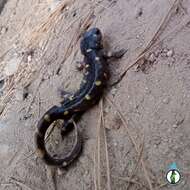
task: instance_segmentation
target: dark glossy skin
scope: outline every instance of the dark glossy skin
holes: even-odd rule
[[[56,120],[61,119],[65,121],[64,129],[71,127],[71,125],[68,125],[68,121],[75,118],[76,116],[81,114],[88,109],[98,102],[102,95],[104,88],[106,84],[108,73],[107,58],[104,56],[102,42],[102,34],[98,28],[93,28],[88,31],[84,33],[80,44],[81,52],[84,56],[85,69],[85,73],[79,89],[76,93],[72,95],[65,100],[61,102],[60,106],[54,106],[47,111],[42,117],[38,123],[37,128],[35,135],[35,141],[37,148],[37,150],[40,154],[42,159],[49,165],[53,165],[61,167],[65,167],[68,165],[77,157],[81,150],[82,146],[81,139],[77,129],[75,125],[75,127],[77,138],[76,143],[70,153],[63,158],[59,158],[51,156],[46,149],[44,140],[45,134],[50,125]]]

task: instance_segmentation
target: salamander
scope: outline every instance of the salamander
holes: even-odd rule
[[[64,121],[63,129],[62,132],[64,136],[64,130],[66,131],[73,126],[72,122],[75,118],[83,113],[88,109],[97,103],[100,99],[102,95],[108,79],[109,73],[107,60],[111,57],[115,57],[120,58],[124,53],[124,51],[121,51],[114,55],[114,54],[110,55],[106,54],[103,48],[102,37],[101,31],[97,28],[92,28],[84,33],[81,40],[80,44],[80,48],[81,52],[84,57],[84,65],[85,71],[79,90],[74,93],[64,100],[58,105],[51,107],[42,117],[38,123],[37,127],[37,131],[35,133],[35,143],[37,148],[37,152],[40,153],[41,158],[47,163],[45,164],[61,167],[66,167],[78,156],[81,151],[82,147],[82,143],[80,134],[76,125],[74,126],[76,131],[76,142],[73,148],[69,154],[62,158],[50,155],[45,146],[44,138],[47,130],[53,122],[59,119],[65,120]]]

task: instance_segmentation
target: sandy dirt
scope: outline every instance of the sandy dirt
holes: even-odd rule
[[[7,190],[100,190],[149,190],[165,190],[169,189],[176,190],[190,190],[190,185],[190,89],[190,1],[184,0],[83,0],[62,1],[54,0],[45,1],[17,0],[6,1],[0,0],[0,137],[0,190]],[[121,60],[110,62],[111,78],[102,102],[85,113],[78,124],[83,135],[83,151],[79,158],[68,168],[61,170],[48,167],[36,156],[34,142],[34,133],[38,121],[44,112],[61,100],[59,91],[74,92],[79,86],[83,74],[76,70],[76,62],[82,60],[79,47],[80,36],[87,25],[99,27],[103,33],[105,42],[111,50],[126,48],[127,52]],[[181,182],[177,186],[168,185],[165,176],[171,162],[176,162],[182,176]],[[55,131],[49,142],[50,146],[59,146],[59,150],[66,152],[71,145],[74,138],[72,134],[60,144],[60,134]],[[124,73],[120,81],[115,86],[109,86],[121,77],[122,73]],[[103,112],[104,123],[100,125],[100,116]]]

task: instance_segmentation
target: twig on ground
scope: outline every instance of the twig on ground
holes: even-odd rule
[[[118,177],[120,176],[111,175],[112,177],[120,180],[127,181],[129,183],[131,183],[139,185],[141,187],[146,187],[144,188],[149,189],[147,186],[135,180],[129,178],[131,177]]]
[[[57,168],[55,167],[53,167],[46,165],[46,171],[48,179],[49,180],[52,182],[52,188],[55,190],[57,190],[58,189],[57,184]]]
[[[32,189],[25,184],[21,181],[13,177],[9,178],[16,184],[20,186],[22,188],[26,190],[34,190]]]
[[[98,190],[101,190],[101,163],[100,165],[101,161],[101,147],[100,149],[101,145],[101,113],[100,113],[98,126],[97,135],[97,140],[98,146],[97,151],[98,163],[97,161],[98,167],[97,166],[98,170],[97,173],[98,177],[97,175],[98,183]],[[101,105],[101,100],[100,103]]]
[[[49,139],[50,136],[54,130],[56,126],[57,125],[53,125],[51,129],[45,138],[45,140],[44,140],[46,144],[48,142],[50,138]]]
[[[109,97],[106,97],[106,99],[112,106],[117,112],[123,123],[125,127],[127,133],[131,141],[134,146],[137,153],[139,154],[139,151],[138,146],[128,127],[127,123],[123,115],[119,110],[115,104],[113,103]],[[141,159],[141,163],[145,176],[146,179],[149,185],[150,190],[153,190],[153,187],[149,176],[147,170],[143,159]]]
[[[112,2],[107,6],[102,5],[98,2],[94,2],[96,3],[94,4],[100,7],[101,7],[107,11],[113,12],[112,11],[112,9],[110,7],[110,5],[111,7],[114,2]]]
[[[14,161],[18,155],[18,153],[21,151],[19,150],[17,151],[16,151],[12,157],[10,159],[8,163],[9,168]]]
[[[64,1],[63,1],[56,10],[47,17],[45,21],[43,21],[41,25],[40,24],[39,28],[33,31],[30,36],[31,36],[30,40],[29,41],[29,46],[32,45],[39,43],[39,39],[41,39],[42,35],[43,34],[48,33],[49,35],[49,32],[48,32],[50,29],[51,25],[55,25],[58,21],[60,19],[58,19],[60,15],[67,6],[71,3],[73,3],[73,0],[72,1],[68,0]]]
[[[140,54],[134,62],[126,68],[124,72],[120,75],[118,79],[110,85],[111,87],[116,85],[122,81],[122,80],[130,69],[136,65],[143,57],[144,59],[145,53],[141,54]]]
[[[127,68],[124,68],[124,71],[116,81],[111,84],[111,86],[115,86],[116,85],[120,82],[121,82],[123,78],[124,78],[128,71],[130,69],[138,63],[140,59],[142,59],[145,55],[150,49],[157,39],[159,35],[162,31],[164,27],[169,19],[171,15],[171,13],[175,6],[177,6],[180,2],[180,0],[174,0],[174,1],[173,5],[169,8],[169,10],[166,15],[161,22],[158,28],[151,39],[147,44],[143,50],[142,51],[133,62],[130,66],[127,66]]]
[[[27,159],[36,154],[36,150],[34,151],[27,156],[21,160],[22,162]],[[19,163],[18,161],[17,164]]]
[[[94,164],[94,186],[95,188],[93,189],[98,190],[97,177],[97,166],[96,162],[97,162],[96,156],[97,148],[96,149],[97,145],[96,143],[95,145],[94,152],[94,156],[93,154],[94,158],[93,157]],[[97,138],[96,137],[96,139],[97,139]]]
[[[173,4],[172,5],[169,9],[167,13],[162,20],[159,26],[158,27],[158,28],[151,39],[146,46],[146,48],[142,51],[140,55],[143,54],[148,51],[158,38],[159,37],[159,33],[161,33],[165,27],[166,23],[168,22],[172,12],[175,7],[178,6],[181,0],[174,0]]]
[[[110,169],[109,158],[108,147],[106,133],[105,122],[103,112],[103,98],[100,103],[100,109],[102,121],[103,133],[104,142],[105,146],[106,162],[106,167],[107,171],[106,169],[107,177],[107,186],[108,190],[111,190],[111,180]]]
[[[164,183],[155,188],[156,190],[160,190],[159,189],[168,185],[167,181],[166,183]]]
[[[139,164],[141,160],[143,154],[144,142],[144,136],[143,134],[143,139],[141,147],[139,147],[140,152],[139,153],[136,165],[129,179],[131,180],[135,175],[136,171],[137,172]],[[126,189],[127,190],[128,190],[131,184],[132,183],[129,183]]]
[[[97,126],[96,139],[95,149],[94,154],[94,180],[95,190],[101,190],[101,176],[100,161],[100,138],[101,134],[100,136],[101,119],[101,113],[100,113]],[[101,105],[101,101],[102,101],[101,99],[99,105]]]

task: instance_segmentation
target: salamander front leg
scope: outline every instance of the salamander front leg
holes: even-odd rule
[[[81,61],[77,61],[76,64],[76,69],[79,71],[83,71],[85,68],[85,63]]]
[[[103,56],[107,59],[118,59],[122,57],[127,51],[126,49],[120,49],[122,50],[114,51],[114,52],[103,50]]]

